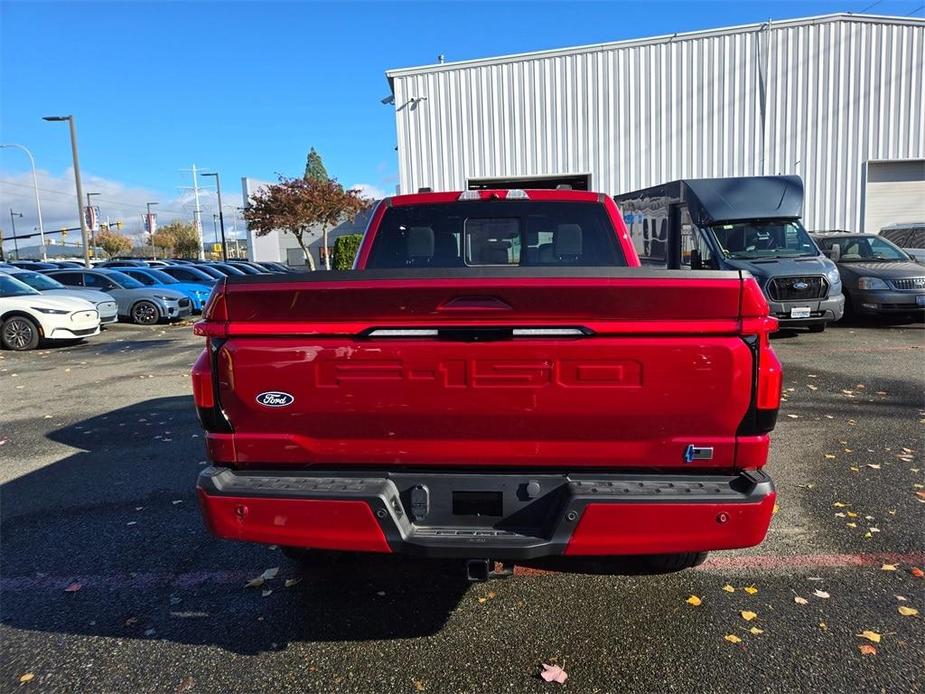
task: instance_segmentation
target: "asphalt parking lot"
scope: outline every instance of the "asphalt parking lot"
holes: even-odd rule
[[[773,341],[785,367],[786,397],[767,468],[778,484],[779,508],[765,544],[747,551],[716,553],[699,569],[663,576],[635,575],[633,564],[581,564],[573,574],[527,566],[510,579],[467,585],[459,565],[378,558],[302,573],[275,549],[213,540],[199,519],[193,483],[206,458],[191,401],[188,370],[201,345],[187,325],[147,327],[115,326],[83,345],[25,353],[0,352],[0,500],[2,507],[0,590],[0,691],[181,691],[506,692],[554,691],[563,686],[538,679],[541,662],[561,664],[570,676],[563,689],[582,692],[747,691],[923,692],[925,680],[925,502],[922,450],[925,415],[925,331],[921,323],[834,326],[822,335],[784,334]],[[278,573],[258,588],[245,588],[247,581],[278,567]]]

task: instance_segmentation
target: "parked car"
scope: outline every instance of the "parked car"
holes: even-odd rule
[[[192,301],[192,308],[194,312],[201,312],[202,308],[209,296],[211,289],[200,284],[182,282],[159,269],[153,268],[132,268],[126,267],[119,270],[148,287],[161,286],[183,293]],[[171,269],[171,265],[165,269]]]
[[[1,273],[0,278],[0,342],[4,348],[18,351],[34,349],[44,340],[53,341],[79,340],[99,333],[100,323],[97,311],[91,303],[79,298],[60,296],[45,296],[9,274]]]
[[[311,549],[466,558],[469,579],[487,579],[494,560],[648,554],[655,570],[676,570],[702,563],[707,551],[757,545],[766,535],[777,497],[770,477],[763,471],[780,401],[782,370],[767,337],[778,325],[755,278],[740,271],[671,272],[642,268],[614,200],[598,193],[568,190],[482,190],[400,196],[380,202],[358,252],[358,273],[306,273],[280,283],[277,276],[230,277],[217,285],[195,333],[206,337],[206,347],[192,368],[193,393],[212,462],[198,478],[199,499],[209,529],[220,537],[280,545],[291,555],[311,557]]]
[[[919,313],[925,311],[925,268],[904,251],[881,235],[869,234],[839,234],[815,235],[817,242],[825,253],[837,264],[847,299],[848,310],[856,314],[888,314]]]
[[[294,269],[282,263],[271,261],[253,261],[257,264],[269,270],[282,273],[294,272]]]
[[[75,268],[81,268],[85,266],[81,263],[76,261],[49,261],[49,263],[57,267],[62,269]]]
[[[136,259],[111,259],[100,263],[95,267],[104,268],[137,267],[148,267],[146,260]]]
[[[212,262],[204,265],[204,267],[209,267],[225,276],[243,276],[252,274],[230,264],[218,262]]]
[[[51,263],[32,260],[17,260],[10,263],[13,266],[21,269],[36,270],[43,270],[56,269],[57,266]]]
[[[674,269],[748,271],[757,279],[769,302],[772,314],[779,320],[781,327],[807,327],[810,332],[822,332],[828,323],[839,320],[844,313],[844,300],[838,272],[834,264],[822,254],[801,223],[803,204],[803,180],[797,176],[762,176],[704,179],[684,179],[616,196],[635,247],[644,265]]]
[[[260,274],[277,273],[277,270],[271,270],[264,267],[260,264],[241,259],[229,259],[227,262],[242,269],[251,268],[254,272],[254,274]]]
[[[60,282],[68,286],[106,292],[116,300],[119,311],[120,319],[146,325],[154,324],[162,320],[176,320],[190,315],[192,311],[192,301],[182,293],[163,287],[147,287],[136,280],[114,269],[97,268],[90,270],[63,270],[51,271],[47,273]]]
[[[14,268],[8,269],[0,268],[0,272],[5,272],[46,296],[57,296],[77,298],[90,302],[98,312],[101,326],[118,321],[118,307],[112,296],[103,292],[68,287],[47,274],[33,271]]]
[[[919,263],[925,264],[925,221],[916,223],[899,223],[890,225],[882,229],[879,235],[898,246]]]
[[[160,269],[160,271],[177,280],[184,283],[204,286],[210,288],[219,280],[217,278],[207,273],[205,268],[192,265],[178,265]],[[221,276],[221,273],[215,273]]]

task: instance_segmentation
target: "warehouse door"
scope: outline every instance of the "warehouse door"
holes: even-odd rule
[[[590,174],[573,175],[526,177],[494,178],[480,178],[468,179],[467,186],[469,190],[500,189],[555,189],[560,186],[567,186],[575,190],[590,190]]]
[[[864,232],[877,233],[886,226],[904,222],[925,222],[925,160],[868,162],[865,198],[865,207]]]

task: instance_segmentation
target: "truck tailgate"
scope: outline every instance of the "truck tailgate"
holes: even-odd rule
[[[671,273],[587,268],[579,274],[520,277],[445,273],[396,278],[371,277],[373,272],[317,273],[321,278],[228,282],[206,315],[217,374],[216,396],[233,432],[211,435],[236,465],[262,467],[314,465],[339,468],[402,465],[444,469],[477,466],[539,466],[562,468],[733,468],[737,431],[752,401],[753,352],[743,339],[745,280],[737,273]],[[691,446],[705,452],[692,461]]]

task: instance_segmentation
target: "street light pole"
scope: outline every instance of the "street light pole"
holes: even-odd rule
[[[79,220],[81,231],[84,255],[84,261],[85,267],[90,268],[89,237],[87,221],[83,212],[83,193],[80,172],[77,139],[76,132],[75,119],[73,115],[65,116],[49,116],[43,117],[44,120],[54,122],[67,121],[69,125],[77,200]]]
[[[17,216],[21,218],[23,217],[22,213],[15,213],[11,207],[10,210],[10,214],[12,230],[12,235],[14,243],[14,252],[17,260],[21,260],[19,255],[17,239],[15,227],[15,217]]]
[[[154,241],[154,221],[151,210],[151,207],[160,204],[157,202],[146,202],[147,214],[145,218],[145,225],[148,231],[152,250],[152,258],[156,260],[156,251]]]
[[[94,224],[90,225],[89,232],[90,230],[90,244],[91,252],[95,257],[95,228],[99,223],[98,219],[94,219]],[[101,194],[97,192],[86,192],[87,206],[87,214],[90,215],[91,203],[91,196],[97,196]]]
[[[221,233],[221,240],[223,261],[227,261],[227,248],[226,244],[222,204],[220,184],[220,177],[218,172],[209,172],[207,173],[202,173],[202,176],[207,177],[214,177],[216,181],[216,185],[218,206],[219,222]]]
[[[7,148],[12,147],[20,149],[26,153],[30,161],[32,173],[33,185],[37,216],[38,226],[40,234],[42,249],[42,261],[47,260],[47,255],[42,215],[41,206],[39,195],[34,157],[29,149],[23,145],[9,143],[11,144],[0,144],[0,148]]]

